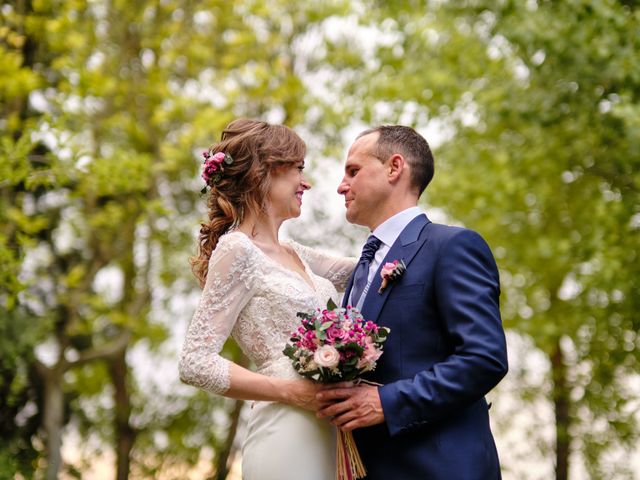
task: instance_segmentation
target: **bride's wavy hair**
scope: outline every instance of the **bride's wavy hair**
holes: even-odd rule
[[[209,151],[212,155],[218,152],[229,154],[233,159],[232,163],[224,166],[224,171],[218,180],[212,184],[208,194],[208,221],[201,224],[198,241],[198,254],[190,259],[191,269],[203,288],[207,277],[209,260],[222,234],[241,223],[247,213],[258,217],[266,212],[271,173],[276,169],[303,161],[306,153],[306,144],[292,129],[282,125],[273,125],[262,121],[247,119],[237,119],[229,124],[222,133],[220,142],[211,146]]]

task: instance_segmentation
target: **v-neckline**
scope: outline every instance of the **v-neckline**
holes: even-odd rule
[[[282,270],[288,272],[297,276],[317,295],[317,290],[312,278],[308,271],[307,264],[301,259],[296,250],[292,247],[293,252],[303,268],[305,275],[304,277],[301,273],[286,266],[274,259],[270,256],[256,244],[251,239],[248,235],[240,230],[234,230],[244,236],[252,245],[255,249],[270,262]]]

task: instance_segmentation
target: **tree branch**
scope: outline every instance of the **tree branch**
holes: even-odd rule
[[[117,338],[99,348],[90,349],[82,352],[79,357],[79,358],[68,363],[70,367],[78,366],[95,360],[104,360],[116,358],[127,346],[131,337],[131,333],[128,331],[123,331]]]

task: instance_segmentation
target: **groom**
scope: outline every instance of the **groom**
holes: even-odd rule
[[[367,378],[383,386],[342,384],[319,393],[317,398],[326,405],[318,413],[318,417],[330,417],[335,425],[346,431],[352,430],[368,474],[367,479],[494,480],[501,478],[498,456],[489,424],[488,407],[484,397],[507,373],[506,343],[499,310],[499,281],[497,268],[489,247],[479,235],[471,230],[434,224],[417,207],[418,199],[433,177],[433,158],[426,140],[413,129],[403,126],[382,126],[361,133],[349,150],[344,177],[337,191],[345,196],[346,216],[349,222],[368,227],[372,233],[363,250],[363,254],[347,289],[344,302],[360,308],[364,317],[391,329],[376,370]],[[382,289],[381,268],[393,260],[403,261],[407,269]]]

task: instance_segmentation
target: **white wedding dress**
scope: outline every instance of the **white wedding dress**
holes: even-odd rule
[[[301,379],[282,351],[300,320],[295,313],[325,307],[329,297],[339,304],[337,288],[343,291],[357,259],[328,256],[293,242],[287,242],[298,254],[313,285],[309,284],[302,276],[271,259],[242,232],[234,231],[222,236],[210,259],[208,275],[201,299],[186,335],[179,365],[181,380],[216,394],[223,394],[230,386],[229,361],[219,355],[225,341],[231,335],[256,367],[258,373],[273,377]],[[242,452],[242,471],[244,480],[333,480],[335,476],[335,429],[327,420],[318,420],[313,412],[273,402],[253,402]]]

